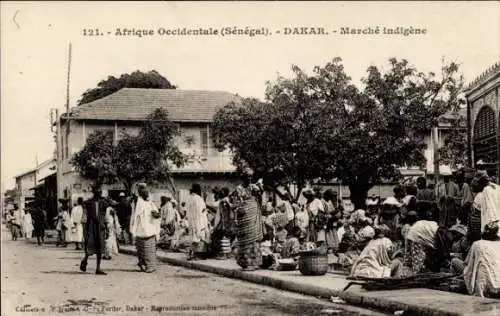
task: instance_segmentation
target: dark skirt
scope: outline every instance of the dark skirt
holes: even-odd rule
[[[157,265],[156,250],[156,236],[146,237],[147,238],[136,237],[136,245],[139,264],[143,265],[148,270],[152,271],[156,270]]]
[[[97,221],[90,219],[89,218],[89,222],[86,223],[84,231],[84,240],[85,252],[87,255],[100,254],[104,254],[105,252],[106,228]]]

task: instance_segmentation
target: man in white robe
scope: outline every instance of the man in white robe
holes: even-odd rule
[[[130,226],[130,231],[136,242],[138,258],[138,265],[141,271],[149,273],[156,271],[156,243],[159,239],[160,232],[161,216],[157,208],[150,199],[146,184],[142,183],[138,185],[138,195],[139,195],[132,214]]]
[[[208,244],[210,232],[208,225],[208,220],[206,210],[206,205],[201,195],[201,188],[199,184],[194,183],[190,191],[190,195],[187,204],[187,212],[186,216],[189,224],[189,230],[192,247],[191,259],[195,258],[194,254],[202,252],[201,249],[205,248],[202,243]]]

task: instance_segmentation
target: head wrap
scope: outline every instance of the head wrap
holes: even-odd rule
[[[457,224],[455,225],[453,225],[449,230],[449,231],[456,232],[464,236],[467,235],[467,227],[463,225]]]

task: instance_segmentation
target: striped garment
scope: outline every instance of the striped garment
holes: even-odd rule
[[[136,237],[136,242],[137,254],[139,262],[139,265],[145,267],[146,271],[155,271],[157,266],[156,249],[156,236],[146,237],[147,238],[140,237]]]

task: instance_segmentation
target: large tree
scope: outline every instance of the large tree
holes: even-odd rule
[[[220,110],[214,117],[214,139],[220,148],[228,146],[235,155],[234,162],[239,167],[248,166],[279,181],[296,183],[300,187],[316,178],[330,179],[335,176],[350,188],[351,198],[356,208],[364,207],[368,190],[383,178],[397,177],[397,167],[407,165],[422,165],[425,161],[423,154],[425,146],[423,135],[437,124],[437,118],[458,103],[456,91],[461,79],[457,74],[458,66],[453,63],[443,66],[441,78],[419,72],[405,60],[390,59],[388,70],[383,74],[375,65],[368,68],[363,91],[356,88],[346,74],[339,58],[335,59],[323,67],[316,67],[310,76],[297,67],[293,67],[294,76],[291,80],[280,77],[276,82],[268,84],[265,104],[255,100],[244,100],[241,105],[232,104]]]
[[[467,165],[467,128],[466,117],[458,110],[453,110],[447,115],[446,120],[450,125],[444,138],[443,145],[438,152],[438,161],[442,164],[450,165],[452,168],[457,169]]]
[[[144,123],[138,135],[134,136],[124,134],[118,142],[115,151],[113,162],[118,179],[126,186],[127,190],[131,190],[133,183],[141,181],[154,182],[171,182],[170,172],[172,164],[180,167],[186,162],[186,158],[180,151],[174,142],[174,137],[180,135],[176,125],[168,119],[168,113],[162,109],[158,109],[151,113]]]
[[[83,93],[81,98],[78,102],[78,105],[85,104],[104,97],[113,93],[123,88],[139,88],[162,89],[176,89],[176,86],[170,83],[170,81],[154,70],[147,72],[142,72],[138,70],[129,74],[123,74],[118,78],[110,76],[105,80],[99,82],[96,88],[89,89]]]
[[[114,183],[116,179],[116,169],[113,163],[114,155],[114,136],[112,131],[106,130],[97,130],[89,135],[83,148],[78,152],[73,155],[70,162],[80,174],[84,178],[92,180],[97,185]]]
[[[140,130],[138,135],[122,134],[116,144],[112,131],[96,131],[89,136],[83,149],[73,156],[71,162],[83,177],[90,179],[98,184],[121,182],[129,192],[134,183],[142,181],[151,182],[163,182],[171,180],[170,173],[172,164],[180,167],[187,161],[174,142],[174,138],[179,133],[176,125],[169,120],[167,111],[158,108],[148,116]]]

